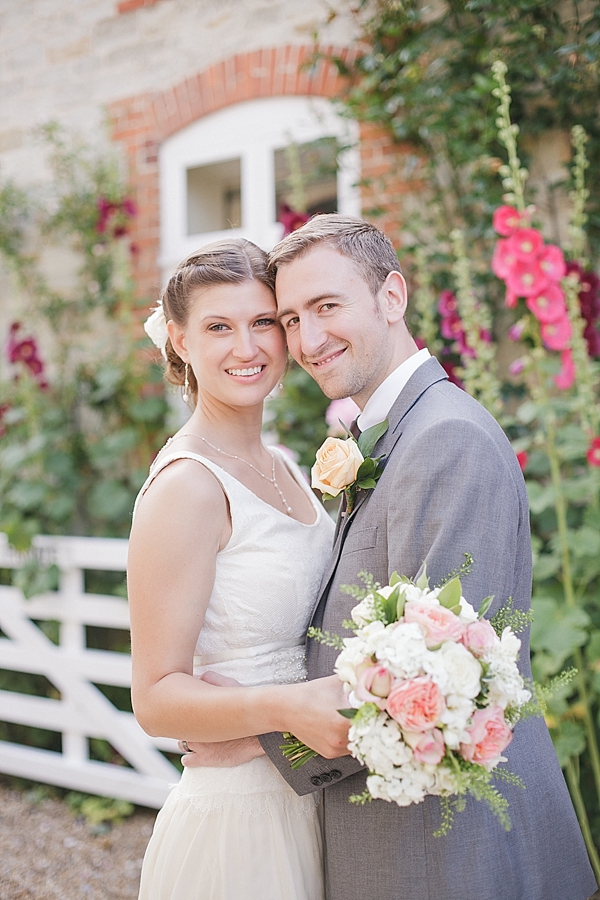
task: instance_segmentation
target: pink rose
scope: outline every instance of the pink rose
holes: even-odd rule
[[[361,700],[375,703],[382,711],[386,705],[386,700],[391,690],[394,678],[384,666],[371,665],[359,674],[357,686],[355,690],[356,696]]]
[[[404,733],[404,738],[406,742],[413,750],[414,759],[419,763],[437,765],[443,759],[445,752],[445,745],[441,730],[436,728],[421,734]]]
[[[503,710],[496,704],[483,709],[476,710],[472,717],[472,725],[467,728],[471,741],[467,743],[461,743],[459,752],[465,760],[482,765],[489,770],[493,769],[500,760],[502,752],[509,744],[513,736],[511,729],[505,723]]]
[[[464,630],[464,626],[456,615],[451,611],[439,605],[435,605],[424,601],[411,601],[406,604],[404,615],[404,620],[408,623],[417,623],[424,629],[426,646],[429,648],[438,646],[446,640],[460,641]]]
[[[399,724],[403,731],[414,732],[423,732],[431,729],[438,721],[445,708],[444,698],[438,685],[429,678],[424,676],[420,676],[413,679],[396,682],[388,696],[385,708],[391,717]]]
[[[463,644],[476,656],[481,656],[488,650],[498,643],[498,638],[494,629],[488,620],[480,619],[469,624],[466,628],[462,638]]]

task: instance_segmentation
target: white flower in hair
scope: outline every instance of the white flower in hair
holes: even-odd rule
[[[152,312],[148,319],[144,323],[144,330],[158,349],[160,349],[162,355],[166,360],[166,344],[168,337],[167,324],[162,304],[159,304]]]

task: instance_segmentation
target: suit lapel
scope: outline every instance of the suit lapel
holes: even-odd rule
[[[389,425],[388,429],[373,449],[373,456],[386,456],[382,464],[387,465],[390,455],[402,434],[402,420],[418,401],[425,391],[434,384],[446,380],[448,376],[435,357],[431,357],[416,370],[400,393],[388,415]],[[338,519],[330,564],[323,578],[320,591],[313,610],[313,617],[321,601],[326,594],[340,557],[346,535],[358,510],[369,498],[377,488],[371,490],[358,492],[356,502],[351,514]]]

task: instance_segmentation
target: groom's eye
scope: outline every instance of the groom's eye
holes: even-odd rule
[[[284,321],[283,324],[284,328],[287,330],[291,327],[297,325],[299,321],[299,317],[290,317],[290,318]]]

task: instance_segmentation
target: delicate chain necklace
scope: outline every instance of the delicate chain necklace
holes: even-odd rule
[[[267,450],[271,458],[272,464],[272,476],[268,477],[250,462],[243,458],[225,451],[213,444],[201,435],[193,433],[182,433],[177,437],[192,436],[197,437],[210,446],[214,450],[223,455],[243,462],[256,472],[260,477],[269,482],[274,486],[278,493],[285,508],[287,515],[291,516],[292,510],[278,484],[275,474],[275,456]],[[168,444],[174,439],[170,438],[167,442]]]

